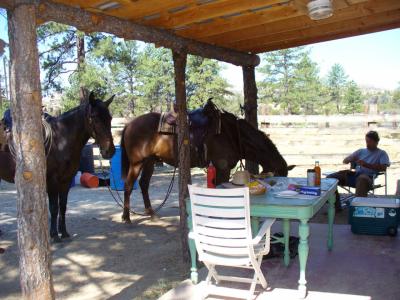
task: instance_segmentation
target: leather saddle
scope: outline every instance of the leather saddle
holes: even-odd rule
[[[203,112],[203,108],[199,108],[188,112],[189,132],[190,138],[190,142],[194,151],[195,151],[198,163],[202,167],[206,166],[206,155],[204,146],[206,133],[209,122],[208,118]],[[164,134],[176,134],[177,118],[177,114],[174,112],[168,112],[161,115],[159,127],[157,132]]]

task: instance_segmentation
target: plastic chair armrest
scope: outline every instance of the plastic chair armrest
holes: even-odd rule
[[[196,236],[195,232],[191,231],[191,233],[190,231],[188,235],[189,239],[195,240],[197,236]]]
[[[274,218],[267,218],[262,224],[257,234],[253,239],[252,242],[253,245],[259,244],[262,239],[266,234],[268,230],[270,230],[271,227],[275,220]]]

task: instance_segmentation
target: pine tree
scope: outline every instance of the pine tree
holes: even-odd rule
[[[328,84],[330,101],[334,103],[335,103],[337,113],[341,113],[341,105],[342,105],[344,89],[347,82],[347,76],[343,68],[340,64],[334,64],[328,74]]]
[[[310,57],[308,52],[304,52],[302,57],[295,70],[294,85],[296,98],[296,102],[298,102],[302,113],[307,114],[314,114],[321,110],[321,105],[322,85],[319,76],[319,71],[317,63],[313,62]]]
[[[285,112],[290,114],[299,113],[300,107],[299,99],[295,95],[295,88],[296,70],[300,61],[304,54],[304,47],[298,47],[296,48],[292,48],[265,53],[262,57],[264,64],[258,71],[264,75],[264,79],[260,85],[260,98],[266,102],[270,99],[276,104],[284,109]]]
[[[351,113],[353,114],[357,112],[361,112],[362,110],[362,106],[363,104],[361,91],[358,86],[354,81],[350,81],[347,85],[344,97],[344,112],[347,113]]]

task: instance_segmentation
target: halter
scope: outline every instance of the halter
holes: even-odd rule
[[[89,102],[87,105],[87,111],[86,115],[88,120],[88,127],[90,136],[94,139],[96,144],[97,144],[97,136],[93,123],[93,119],[92,117],[91,106]]]

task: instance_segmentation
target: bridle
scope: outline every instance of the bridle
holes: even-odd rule
[[[94,139],[96,144],[98,144],[96,131],[95,130],[93,119],[92,110],[90,103],[88,103],[87,106],[86,112],[86,116],[88,124],[89,135]]]

